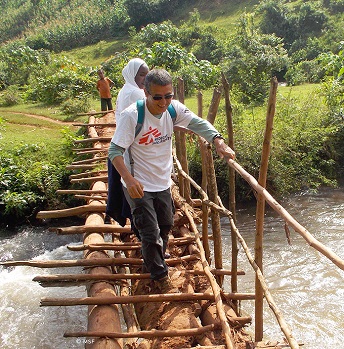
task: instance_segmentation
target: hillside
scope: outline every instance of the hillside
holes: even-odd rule
[[[213,1],[177,0],[144,1],[140,0],[70,0],[53,0],[49,1],[29,0],[1,0],[2,15],[0,19],[0,44],[15,40],[23,40],[33,48],[47,48],[56,51],[75,48],[97,43],[102,40],[109,41],[127,37],[129,25],[134,25],[138,28],[151,22],[157,23],[166,20],[170,20],[177,25],[188,19],[189,13],[197,9],[200,14],[201,23],[214,26],[228,34],[234,31],[235,27],[243,13],[255,11],[258,4],[265,4],[276,12],[281,4],[285,5],[282,15],[286,15],[285,9],[293,15],[293,11],[300,11],[300,5],[307,6],[301,10],[304,11],[305,20],[312,21],[311,25],[316,26],[320,18],[316,12],[313,19],[312,12],[321,10],[328,18],[332,28],[336,27],[336,32],[331,33],[332,40],[340,42],[335,38],[343,38],[343,16],[344,0],[304,1],[298,0],[294,1],[220,0]]]
[[[343,26],[344,0],[298,1],[251,1],[137,0],[0,0],[3,15],[0,19],[0,131],[6,133],[18,119],[12,112],[34,113],[65,121],[75,120],[77,114],[100,108],[96,87],[97,69],[100,65],[115,83],[113,99],[123,83],[121,71],[131,57],[141,57],[152,67],[161,67],[170,71],[174,79],[182,77],[187,99],[199,90],[204,92],[204,116],[209,107],[213,88],[219,84],[222,72],[230,84],[230,95],[233,108],[236,150],[240,157],[239,161],[249,173],[258,178],[263,129],[265,125],[265,109],[272,75],[288,85],[278,97],[278,116],[276,120],[268,186],[272,193],[282,195],[308,188],[315,189],[323,185],[335,185],[342,176],[344,165],[344,134],[343,130],[344,76]],[[11,146],[10,150],[0,147],[3,164],[8,164],[4,173],[11,181],[0,181],[0,200],[10,207],[8,211],[17,207],[14,197],[27,198],[29,207],[32,197],[23,184],[14,182],[12,162],[18,160],[20,172],[26,173],[30,164],[16,153],[16,147]],[[216,163],[223,202],[228,202],[227,170]],[[197,147],[191,147],[189,164],[192,177],[197,179],[200,161]],[[216,126],[224,135],[227,131],[225,109],[221,103],[216,120]],[[238,201],[253,197],[245,183],[238,182]],[[48,195],[35,187],[36,201]],[[45,145],[44,134],[38,133],[42,138],[36,142]],[[41,151],[41,145],[35,145],[31,149]],[[55,165],[49,166],[52,172]]]

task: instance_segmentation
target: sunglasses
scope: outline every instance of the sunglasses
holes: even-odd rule
[[[156,101],[164,99],[169,100],[173,98],[174,94],[170,94],[163,96],[153,96],[148,92],[152,97],[154,101],[155,100]]]

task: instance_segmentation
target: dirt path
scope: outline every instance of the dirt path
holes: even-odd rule
[[[24,112],[19,112],[9,111],[7,112],[19,115],[23,115],[31,117],[42,120],[48,121],[52,123],[63,125],[74,125],[72,124],[76,122],[67,122],[50,118],[42,115],[26,113]]]

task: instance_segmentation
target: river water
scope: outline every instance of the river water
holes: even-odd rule
[[[275,212],[267,207],[265,222],[264,253],[264,272],[271,294],[289,326],[295,339],[306,349],[326,349],[343,348],[344,338],[344,272],[314,249],[310,247],[302,237],[291,229],[291,246],[287,241],[284,229],[284,223]],[[35,275],[66,273],[81,273],[82,269],[74,268],[67,270],[20,267],[4,269],[0,266],[0,326],[1,330],[0,349],[48,349],[85,348],[83,339],[63,338],[63,333],[67,331],[81,331],[86,330],[87,307],[39,307],[40,299],[44,297],[85,297],[85,287],[69,287],[67,296],[64,289],[56,288],[43,288],[31,280]],[[325,189],[316,194],[305,194],[294,196],[280,202],[296,220],[320,241],[344,260],[344,242],[343,237],[344,215],[344,189]],[[76,258],[75,252],[68,252],[66,245],[80,243],[78,236],[57,236],[45,227],[25,227],[16,232],[7,230],[0,232],[0,260],[19,260],[36,259],[43,260]],[[255,221],[254,220],[255,208],[245,208],[238,211],[237,226],[253,254]],[[239,269],[245,270],[246,276],[239,276],[238,284],[239,292],[254,292],[254,275],[241,247],[239,254]],[[266,305],[264,329],[265,338],[282,341],[283,335],[271,310]],[[230,268],[230,238],[228,225],[224,219],[223,224],[224,268]],[[241,306],[244,315],[254,315],[254,301],[242,301]],[[254,333],[254,326],[249,326],[248,333]],[[228,283],[224,287],[229,291]]]

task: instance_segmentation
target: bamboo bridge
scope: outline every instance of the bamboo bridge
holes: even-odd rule
[[[69,338],[86,338],[85,347],[91,349],[182,349],[190,348],[207,349],[300,348],[301,344],[297,342],[271,295],[262,272],[262,241],[265,202],[284,218],[286,232],[289,239],[291,227],[305,239],[308,244],[316,249],[344,271],[344,261],[319,242],[284,209],[265,189],[267,166],[275,105],[277,81],[272,79],[260,175],[258,182],[233,159],[225,159],[229,167],[231,192],[230,211],[223,206],[218,196],[211,147],[203,138],[198,140],[202,156],[202,186],[198,185],[188,174],[184,132],[176,132],[176,153],[174,159],[177,172],[171,189],[176,209],[173,228],[170,234],[168,249],[170,257],[166,260],[174,289],[173,293],[161,294],[150,281],[150,275],[141,271],[142,262],[139,242],[129,225],[122,227],[115,221],[110,224],[104,224],[107,195],[107,178],[106,163],[108,146],[115,129],[114,112],[90,114],[88,123],[75,125],[87,128],[87,138],[75,141],[76,153],[83,159],[73,162],[68,168],[76,171],[70,178],[71,184],[88,188],[59,190],[59,195],[73,195],[87,203],[77,207],[61,210],[39,212],[36,217],[42,219],[76,216],[86,217],[84,225],[55,228],[49,228],[59,234],[81,234],[83,242],[79,245],[67,246],[69,250],[83,252],[83,259],[42,261],[9,261],[0,263],[5,266],[20,266],[24,265],[41,268],[71,267],[80,266],[85,272],[78,274],[63,274],[38,276],[33,279],[43,287],[66,287],[66,298],[41,298],[41,306],[88,306],[88,327],[82,331],[70,332],[67,328],[64,334],[67,349]],[[236,226],[235,209],[234,176],[237,172],[250,184],[257,195],[257,205],[255,255],[253,256]],[[255,293],[241,293],[238,289],[238,278],[246,272],[238,269],[237,255],[239,242],[256,274]],[[284,335],[284,341],[263,341],[263,301],[268,303]],[[220,217],[228,217],[231,229],[231,270],[223,269]],[[223,79],[223,91],[215,89],[207,119],[213,123],[221,96],[225,96],[229,136],[232,141],[231,109],[227,84]],[[252,321],[251,316],[241,316],[244,301],[255,301],[255,339],[246,333],[246,329]],[[68,286],[84,285],[87,293],[85,298],[68,298]],[[177,93],[179,99],[183,102],[183,86],[180,80]],[[231,290],[226,292],[223,288],[224,280],[230,278]],[[200,94],[198,115],[202,116],[202,99]],[[198,194],[197,198],[191,198],[191,185]],[[207,229],[211,218],[211,234]]]

